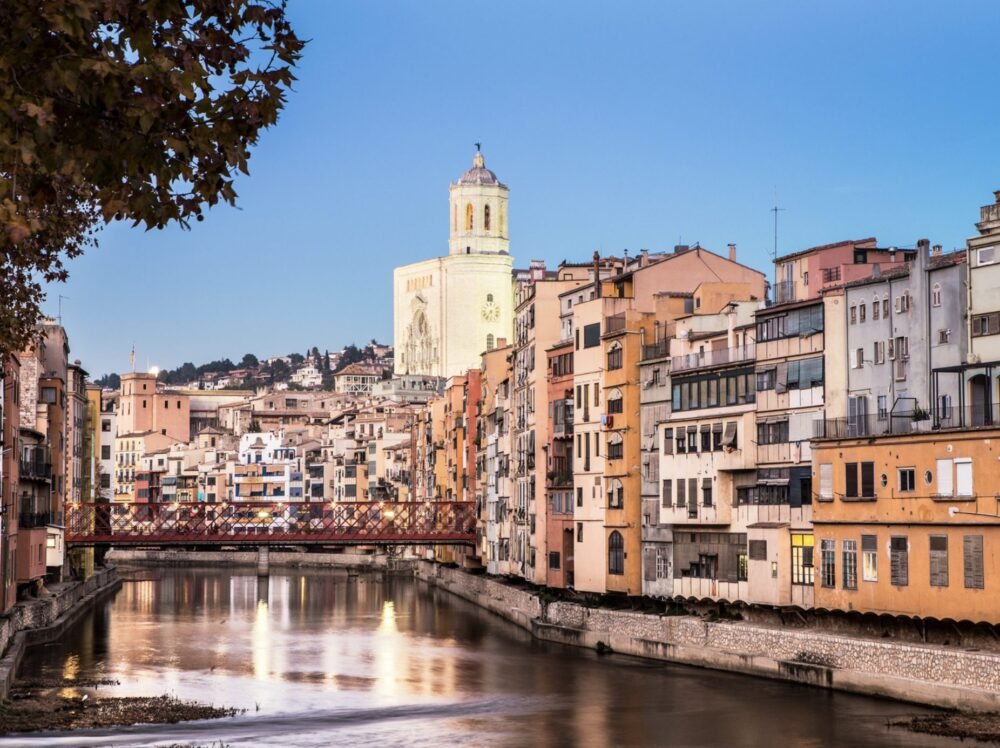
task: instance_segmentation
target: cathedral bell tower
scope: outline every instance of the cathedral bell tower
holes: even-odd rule
[[[501,183],[493,172],[486,168],[478,143],[473,160],[473,166],[449,187],[450,214],[449,255],[483,254],[494,255],[509,255],[507,217],[509,188]]]

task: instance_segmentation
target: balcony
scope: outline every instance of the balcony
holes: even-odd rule
[[[668,339],[664,339],[650,344],[642,345],[641,358],[642,361],[666,357],[668,353],[669,343]]]
[[[774,288],[775,292],[775,303],[780,304],[792,302],[796,300],[796,283],[793,281],[781,281],[776,283]]]
[[[605,318],[604,325],[604,333],[605,335],[623,332],[626,328],[626,317],[625,313],[619,313]]]
[[[22,502],[18,520],[18,525],[20,529],[27,529],[42,528],[51,525],[56,525],[55,516],[52,512],[46,511],[35,511],[39,508],[32,502]]]
[[[755,360],[755,343],[747,343],[747,344],[730,348],[701,351],[671,358],[671,371],[675,373],[690,370],[750,361]]]
[[[23,480],[51,480],[51,464],[47,462],[43,462],[32,460],[22,460],[20,463],[20,478]]]

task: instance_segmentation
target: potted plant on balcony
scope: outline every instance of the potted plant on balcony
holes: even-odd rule
[[[930,413],[926,410],[919,406],[915,406],[911,414],[912,424],[912,431],[930,431]]]

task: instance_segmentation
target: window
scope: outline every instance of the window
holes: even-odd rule
[[[661,546],[657,546],[655,554],[655,571],[657,579],[664,579],[669,577],[669,564],[670,558],[669,549]]]
[[[618,531],[614,531],[609,535],[608,546],[608,573],[612,575],[624,575],[624,543],[622,535]]]
[[[667,508],[672,506],[672,479],[662,479],[661,506]]]
[[[491,228],[491,223],[490,206],[485,204],[484,209],[484,230],[489,231]]]
[[[809,274],[807,270],[805,273],[804,271],[802,275],[803,281],[803,285],[807,287],[809,284]]]
[[[738,445],[737,422],[726,422],[722,442],[722,447],[731,451],[735,450]]]
[[[792,361],[787,364],[786,386],[788,390],[799,389],[807,389],[823,385],[824,380],[823,371],[823,357],[819,357]]]
[[[671,428],[666,428],[663,432],[663,454],[668,455],[673,454],[674,448],[674,430]]]
[[[111,460],[111,449],[110,445],[101,445],[101,460]]]
[[[867,582],[877,582],[878,577],[877,544],[877,536],[873,535],[861,535],[862,549],[862,579]]]
[[[102,432],[110,432],[111,430],[110,423],[110,419],[102,419],[102,426],[101,428]]]
[[[468,203],[466,207],[465,231],[473,231],[474,213],[472,204]]]
[[[623,364],[623,354],[621,344],[616,341],[609,348],[607,355],[607,370],[617,370],[622,368]]]
[[[938,332],[938,344],[948,344],[950,341],[951,329],[939,329]]]
[[[857,322],[857,307],[853,305],[850,308],[850,324],[854,326]]]
[[[769,370],[758,371],[756,374],[756,390],[759,392],[773,390],[775,387],[775,381],[776,369],[767,369]]]
[[[619,414],[623,413],[623,397],[621,391],[617,389],[613,389],[608,394],[606,399],[607,405],[607,414]]]
[[[836,541],[832,539],[823,539],[821,542],[821,583],[823,587],[834,588],[836,585],[836,570],[835,566],[836,548]]]
[[[963,557],[964,587],[970,589],[984,589],[983,542],[983,535],[966,535],[963,539]]]
[[[703,478],[702,481],[703,506],[708,507],[713,506],[713,495],[712,478]]]
[[[757,439],[758,445],[762,445],[786,443],[789,441],[789,424],[787,417],[781,420],[773,420],[757,423]]]
[[[576,507],[583,507],[583,489],[581,485],[576,488]]]
[[[1000,312],[989,313],[991,314],[977,315],[972,319],[972,336],[977,337],[996,334],[1000,333]]]
[[[110,474],[106,473],[102,473],[100,477],[100,484],[102,489],[107,489],[111,487],[111,478]]]
[[[712,447],[711,426],[706,424],[701,426],[700,431],[700,451],[703,452],[712,452]]]
[[[678,479],[676,486],[677,495],[676,506],[679,507],[684,507],[686,504],[686,481],[683,479]]]
[[[887,395],[879,395],[877,398],[877,416],[879,421],[884,421],[888,419],[887,399]]]
[[[869,499],[875,497],[874,478],[874,462],[864,462],[860,463],[850,462],[845,464],[845,499],[858,499],[862,498]],[[860,486],[859,483],[859,471],[860,473]]]
[[[908,540],[906,536],[892,536],[890,542],[891,584],[895,586],[908,586]]]
[[[843,589],[853,590],[857,588],[857,544],[855,540],[842,540]]]
[[[864,348],[856,348],[854,354],[852,364],[852,368],[859,369],[863,368],[864,362]]]
[[[858,312],[859,314],[859,322],[863,324],[866,320],[866,304],[862,302],[859,306]]]
[[[623,459],[623,440],[621,434],[612,434],[608,441],[607,458],[611,460],[619,459]]]
[[[880,320],[880,302],[877,295],[873,302],[872,307],[872,320]]]
[[[609,508],[617,508],[619,509],[623,507],[623,496],[624,494],[622,481],[616,478],[611,480],[608,485],[607,494],[607,503]]]
[[[493,351],[495,339],[493,334],[488,334],[486,340],[486,351]]]
[[[876,341],[873,345],[873,360],[876,365],[881,365],[885,363],[885,341]]]
[[[977,265],[987,265],[995,262],[995,251],[996,247],[985,247],[977,249]]]
[[[789,337],[797,337],[801,335],[807,335],[823,331],[823,308],[821,304],[757,320],[757,343]]]
[[[894,307],[894,311],[898,314],[909,312],[910,302],[910,298],[908,292],[904,292],[895,298]]]
[[[792,584],[813,586],[813,564],[814,538],[812,534],[791,533],[792,565]]]
[[[749,540],[748,545],[748,555],[750,560],[763,561],[767,560],[767,540]]]
[[[590,348],[599,345],[600,341],[600,323],[593,323],[584,326],[584,348]]]
[[[549,569],[554,570],[560,570],[560,553],[552,551],[548,553],[549,563]],[[488,221],[488,212],[487,213],[487,223]],[[488,205],[486,210],[488,211]]]
[[[948,536],[930,535],[929,540],[929,553],[930,585],[937,587],[947,587],[949,583],[948,576]]]
[[[915,468],[910,467],[906,468],[898,468],[898,490],[902,492],[911,492],[915,490],[916,476]]]
[[[672,408],[675,412],[727,405],[754,403],[756,394],[755,381],[756,374],[753,369],[748,368],[728,371],[724,373],[689,376],[682,379],[675,378],[672,383]]]
[[[577,542],[583,542],[584,526],[582,522],[577,522]]]
[[[889,318],[889,300],[888,295],[882,300],[882,316],[885,320]]]
[[[833,463],[823,463],[819,465],[819,501],[832,501],[834,497],[833,484]]]
[[[942,299],[941,288],[940,284],[936,283],[932,286],[931,297],[931,303],[933,307],[938,307],[942,306]]]

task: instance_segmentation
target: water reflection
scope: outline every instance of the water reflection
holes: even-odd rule
[[[886,717],[919,711],[899,704],[688,668],[667,666],[540,644],[526,633],[440,591],[429,589],[410,579],[338,572],[274,575],[269,580],[217,570],[164,570],[126,583],[114,599],[82,618],[59,645],[30,651],[23,671],[47,677],[116,678],[122,685],[107,690],[120,695],[174,693],[177,697],[247,708],[247,715],[220,724],[149,727],[94,736],[92,745],[223,740],[228,744],[327,745],[332,743],[439,745],[453,743],[548,746],[578,745],[789,746],[952,746],[948,741],[885,730]],[[91,738],[77,734],[66,745],[86,745]]]

